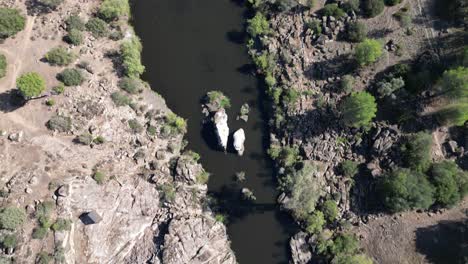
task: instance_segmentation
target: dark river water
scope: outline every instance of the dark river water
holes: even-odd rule
[[[268,131],[266,125],[266,117],[262,107],[264,95],[256,78],[251,72],[251,63],[244,43],[241,43],[246,12],[245,7],[237,1],[223,0],[139,0],[134,2],[133,15],[133,25],[143,44],[143,62],[147,68],[143,78],[160,94],[165,98],[168,105],[173,111],[188,120],[188,132],[186,137],[189,142],[188,148],[200,153],[202,163],[211,176],[208,186],[211,194],[219,199],[220,207],[228,216],[228,233],[239,263],[266,264],[287,263],[289,257],[288,248],[289,238],[294,228],[291,219],[285,214],[279,211],[275,201],[278,194],[276,190],[272,164],[266,154],[268,142]],[[246,134],[246,150],[242,158],[231,152],[226,154],[214,147],[214,135],[203,126],[200,100],[209,90],[222,90],[231,100],[232,107],[228,110],[230,133],[242,127]],[[251,107],[248,123],[235,120],[242,103],[248,103]],[[240,191],[243,186],[252,190],[257,198],[255,203],[244,202],[240,197]],[[246,172],[246,181],[238,184],[234,179],[235,172]]]

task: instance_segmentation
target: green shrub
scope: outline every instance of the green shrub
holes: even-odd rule
[[[93,143],[100,145],[98,144],[104,144],[106,141],[104,137],[102,136],[97,136],[97,137],[93,139]]]
[[[374,17],[382,13],[385,7],[384,0],[364,0],[362,4],[362,7],[367,17]]]
[[[38,3],[50,9],[55,10],[59,5],[63,3],[64,0],[37,0]]]
[[[261,12],[257,12],[253,18],[248,20],[247,32],[253,37],[269,34],[271,30],[267,19]]]
[[[2,39],[10,37],[16,35],[18,32],[23,30],[25,26],[26,18],[22,15],[21,15],[19,10],[15,9],[0,7],[0,39]]]
[[[52,257],[49,253],[42,251],[37,255],[36,260],[36,264],[48,264],[52,261]]]
[[[409,11],[409,10],[404,9],[400,9],[398,12],[393,15],[399,22],[402,27],[408,29],[412,22],[412,19],[411,14]]]
[[[84,82],[84,78],[81,71],[77,69],[66,69],[57,75],[57,79],[62,82],[65,86],[76,86],[80,85]]]
[[[52,48],[45,56],[45,59],[51,64],[53,65],[64,66],[68,65],[73,62],[73,61],[76,57],[73,53],[69,52],[63,47]]]
[[[61,246],[60,245],[56,245],[56,248],[55,246],[53,257],[56,264],[62,264],[66,263],[65,253],[65,249]]]
[[[380,182],[380,193],[382,194],[383,202],[386,208],[392,212],[398,212],[413,209],[428,209],[434,202],[434,188],[429,182],[424,174],[406,169],[398,169],[386,174]]]
[[[137,134],[143,132],[144,128],[138,121],[137,119],[132,119],[128,121],[128,124],[133,133]]]
[[[36,209],[35,215],[37,219],[38,218],[44,217],[48,218],[54,209],[55,205],[55,203],[51,201],[46,201],[39,203]]]
[[[51,106],[55,105],[55,100],[53,99],[47,99],[45,103],[47,106]]]
[[[17,245],[17,236],[14,234],[6,234],[5,236],[1,238],[2,249],[3,248],[7,248],[14,249]]]
[[[431,134],[423,132],[418,132],[418,133],[408,136],[401,146],[402,156],[406,166],[414,170],[421,172],[425,172],[429,168],[431,161],[431,147],[433,142]]]
[[[6,75],[7,69],[7,62],[6,57],[2,54],[0,54],[0,78],[2,78]]]
[[[286,147],[271,146],[268,151],[267,151],[271,158],[275,160],[282,166],[287,167],[291,167],[296,164],[296,162],[300,160],[299,151],[298,147],[294,147],[284,146]]]
[[[76,46],[78,46],[82,44],[83,40],[83,34],[81,31],[74,29],[70,29],[68,33],[65,38],[67,42]]]
[[[373,118],[376,116],[377,109],[377,105],[374,97],[370,94],[366,92],[353,92],[349,97],[345,98],[340,107],[342,112],[342,119],[344,124],[351,127],[359,127],[368,126]]]
[[[357,174],[358,170],[358,163],[350,160],[344,160],[340,165],[340,171],[343,175],[344,176],[350,178],[354,177]]]
[[[310,234],[317,234],[321,232],[326,222],[325,223],[324,214],[320,211],[316,210],[313,214],[309,215],[306,220],[306,231]]]
[[[122,93],[118,92],[115,92],[111,94],[111,98],[114,103],[118,106],[124,106],[132,104],[132,101],[129,97]]]
[[[70,117],[68,117],[60,115],[55,115],[57,116],[53,116],[46,124],[46,126],[49,130],[61,132],[67,132],[71,131],[72,127],[72,121]]]
[[[226,96],[220,91],[212,91],[208,92],[205,99],[206,103],[207,104],[211,105],[214,109],[229,108],[231,107],[230,99]]]
[[[340,90],[345,93],[348,94],[352,92],[354,88],[355,80],[353,76],[349,75],[345,75],[341,80],[340,85]]]
[[[41,227],[38,227],[34,228],[32,235],[33,240],[34,239],[38,239],[41,240],[45,238],[47,236],[48,232],[48,228],[40,226]]]
[[[431,180],[435,188],[435,198],[438,203],[444,206],[448,206],[450,207],[456,205],[459,201],[463,199],[468,192],[468,173],[460,169],[457,164],[452,161],[442,161],[444,162],[437,163],[433,165],[430,172],[431,176]]]
[[[65,91],[65,87],[63,83],[59,83],[58,85],[52,88],[53,92],[58,95],[63,93]]]
[[[123,90],[131,94],[137,94],[142,92],[144,88],[144,85],[140,79],[135,78],[123,77],[119,82],[119,87]]]
[[[343,9],[348,12],[352,11],[356,13],[358,13],[360,10],[359,5],[360,7],[360,0],[349,0],[343,4]]]
[[[355,51],[355,58],[359,65],[361,66],[365,66],[371,64],[375,62],[381,57],[383,53],[383,49],[382,45],[379,41],[371,39],[367,39],[357,45]]]
[[[72,30],[82,31],[86,29],[86,26],[84,22],[79,16],[78,14],[73,14],[69,16],[65,22],[67,27],[66,28],[69,33]]]
[[[13,207],[5,207],[7,208],[2,208],[0,212],[0,228],[3,229],[14,230],[25,222],[26,214],[24,210],[19,208]]]
[[[322,26],[319,20],[315,19],[314,19],[307,23],[306,22],[306,26],[311,30],[315,33],[313,34],[320,35],[322,32]]]
[[[130,14],[130,8],[128,0],[104,0],[101,4],[99,8],[99,12],[98,13],[100,17],[107,21],[110,21],[115,20],[122,16],[129,16]]]
[[[51,226],[52,230],[56,231],[66,231],[71,230],[71,227],[72,221],[68,219],[58,218],[55,223]]]
[[[365,24],[361,22],[357,21],[355,22],[353,22],[348,25],[347,35],[348,39],[349,40],[353,42],[361,42],[365,40],[367,36],[367,29]]]
[[[294,88],[290,88],[288,89],[283,89],[282,99],[283,103],[285,106],[289,106],[293,105],[297,102],[300,97],[300,96],[299,92],[295,89]]]
[[[464,100],[464,99],[468,100],[468,68],[464,67],[460,67],[448,70],[444,72],[441,79],[438,84],[440,90],[442,95],[450,99],[459,100]]]
[[[324,202],[322,206],[322,211],[326,219],[331,222],[335,220],[337,218],[338,214],[338,207],[335,201],[331,200],[328,200]]]
[[[93,137],[90,133],[86,132],[87,133],[82,133],[82,134],[76,137],[75,141],[80,144],[86,145],[90,145],[93,141]]]
[[[38,96],[44,91],[46,87],[44,78],[37,73],[33,72],[29,72],[31,73],[26,73],[22,75],[16,80],[16,84],[18,89],[22,96],[26,99],[30,99]]]
[[[91,18],[86,24],[86,28],[95,38],[99,38],[106,37],[109,35],[109,30],[108,26],[105,21],[102,20],[98,18]]]
[[[391,96],[392,94],[405,86],[405,82],[404,82],[403,78],[399,77],[397,78],[393,78],[387,81],[382,81],[378,83],[377,84],[377,92],[380,98],[385,98],[383,97]]]
[[[226,223],[227,220],[225,215],[218,213],[216,214],[215,215],[215,220],[218,222],[222,223]]]
[[[179,117],[173,113],[168,113],[165,117],[166,124],[163,126],[162,131],[163,134],[170,135],[182,134],[186,133],[187,126],[186,122],[183,118]]]
[[[273,87],[275,86],[277,82],[275,77],[269,73],[267,75],[266,73],[265,79],[265,83],[266,83],[268,87]]]
[[[137,78],[144,72],[145,68],[141,62],[141,55],[142,47],[139,37],[134,36],[129,40],[123,42],[121,46],[121,55],[123,63],[123,67],[126,75],[129,77]]]
[[[459,103],[461,104],[454,103],[456,104],[451,104],[439,110],[436,114],[439,121],[441,123],[445,125],[448,125],[463,126],[468,119],[468,104],[466,103]]]
[[[321,11],[324,17],[325,16],[332,16],[336,18],[340,18],[344,16],[345,14],[345,13],[341,8],[340,9],[336,3],[331,3],[333,4],[326,4],[322,10]]]
[[[359,243],[355,235],[354,234],[350,234],[342,233],[337,236],[334,240],[334,242],[330,250],[333,255],[352,255],[358,252],[359,248]]]
[[[168,202],[170,203],[174,202],[176,194],[176,191],[174,185],[170,183],[164,183],[160,188],[161,194],[161,198],[164,202]]]
[[[96,181],[96,183],[100,184],[104,184],[107,179],[106,175],[103,172],[99,171],[95,171],[93,175],[92,174],[92,178]]]
[[[208,172],[204,171],[203,171],[197,175],[196,180],[198,184],[204,184],[208,183],[210,175]]]

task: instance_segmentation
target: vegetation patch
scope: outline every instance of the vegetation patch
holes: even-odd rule
[[[0,7],[0,39],[4,39],[15,35],[24,29],[26,20],[25,16],[21,15],[19,10],[15,9]]]
[[[45,90],[46,86],[44,78],[37,73],[33,72],[32,72],[21,75],[17,80],[16,83],[18,89],[22,96],[26,99],[30,99],[38,96]]]

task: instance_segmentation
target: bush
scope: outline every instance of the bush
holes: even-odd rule
[[[114,103],[118,106],[124,106],[132,104],[132,100],[129,97],[122,93],[118,92],[115,92],[111,94],[111,98]]]
[[[56,94],[58,95],[63,93],[65,91],[65,87],[63,83],[58,83],[60,84],[52,88],[52,91]]]
[[[374,17],[382,13],[385,7],[384,0],[364,0],[362,4],[362,7],[367,17]]]
[[[431,180],[435,187],[435,201],[442,205],[450,207],[456,205],[459,201],[463,199],[468,192],[468,173],[460,169],[457,164],[452,161],[442,161],[444,162],[437,163],[432,166],[430,174],[431,174]]]
[[[14,249],[17,245],[17,236],[14,234],[8,234],[1,238],[2,247],[8,249]]]
[[[137,119],[132,119],[128,121],[128,124],[133,133],[135,133],[135,134],[143,132],[144,128],[143,127],[138,121]]]
[[[7,62],[6,57],[2,54],[0,54],[0,78],[2,78],[6,75],[7,67]]]
[[[45,59],[51,64],[53,65],[64,66],[68,65],[73,62],[74,58],[75,60],[75,56],[73,53],[69,52],[63,47],[52,48],[45,56]]]
[[[406,166],[414,170],[421,172],[425,172],[429,168],[431,161],[431,154],[432,138],[431,134],[423,132],[418,132],[418,133],[408,136],[404,143],[401,145],[402,156]]]
[[[101,4],[99,8],[99,12],[98,13],[101,18],[107,21],[110,21],[115,20],[122,16],[129,16],[130,14],[130,8],[128,0],[104,0]]]
[[[46,126],[49,130],[61,132],[67,132],[71,131],[72,127],[72,122],[70,117],[68,117],[60,115],[57,115],[53,117],[46,123]]]
[[[71,230],[71,227],[72,221],[68,219],[58,218],[55,223],[51,226],[52,230],[56,231],[66,231]]]
[[[348,12],[352,11],[356,13],[358,13],[360,10],[359,5],[360,7],[360,0],[348,0],[348,1],[344,3],[343,8]]]
[[[38,96],[44,91],[46,87],[44,78],[37,73],[33,72],[32,72],[21,75],[17,80],[16,83],[17,87],[21,94],[25,99],[30,99]]]
[[[342,119],[344,124],[351,127],[357,127],[368,126],[373,118],[376,116],[377,109],[377,105],[373,96],[367,92],[354,92],[349,97],[345,98],[340,107],[342,112]]]
[[[166,123],[163,127],[163,131],[165,130],[166,132],[162,134],[167,134],[171,135],[182,134],[186,133],[187,126],[186,121],[182,118],[173,113],[168,113],[165,118]]]
[[[123,90],[131,94],[137,94],[142,92],[144,88],[144,85],[141,80],[135,78],[123,77],[119,82],[119,87]]]
[[[338,214],[338,207],[335,201],[331,200],[326,200],[322,206],[322,211],[326,219],[331,222],[333,221],[337,218]]]
[[[438,85],[442,95],[450,99],[459,100],[468,99],[468,68],[464,67],[459,67],[454,69],[448,70],[444,72],[440,81]]]
[[[86,29],[96,38],[98,38],[107,37],[109,33],[108,24],[107,26],[106,22],[98,18],[91,18],[86,24]]]
[[[343,175],[344,176],[350,178],[354,177],[357,174],[358,170],[358,163],[350,160],[344,160],[340,165],[340,171]]]
[[[354,88],[355,80],[351,75],[346,75],[341,79],[340,86],[340,90],[345,93],[348,94],[352,92]]]
[[[38,3],[50,9],[55,10],[59,5],[63,3],[64,0],[37,0]]]
[[[339,6],[335,3],[331,4],[326,4],[322,10],[321,11],[323,16],[332,16],[339,19],[345,15],[345,13],[341,8],[337,7]]]
[[[84,82],[84,78],[81,71],[77,69],[66,69],[57,75],[57,79],[62,82],[65,86],[76,86],[80,85]]]
[[[90,145],[93,141],[93,136],[89,133],[86,132],[78,136],[75,140],[77,143],[85,145]]]
[[[66,28],[69,33],[72,30],[82,31],[86,29],[86,26],[83,20],[76,14],[73,14],[69,16],[65,22],[67,27]]]
[[[315,35],[320,35],[322,32],[322,26],[319,20],[315,19],[312,20],[306,24],[307,27],[311,30],[312,30]]]
[[[93,142],[96,144],[101,145],[99,144],[104,144],[106,141],[104,137],[102,136],[97,136],[97,137],[93,139]]]
[[[316,168],[309,164],[305,164],[303,168],[299,170],[293,172],[290,178],[290,182],[287,187],[290,192],[290,198],[285,203],[285,208],[286,208],[292,211],[294,216],[298,219],[305,219],[310,213],[314,212],[316,204],[320,195],[320,187],[317,183],[313,175],[316,171]]]
[[[98,184],[104,184],[107,179],[106,175],[103,173],[99,171],[95,171],[92,177]]]
[[[10,37],[16,35],[18,32],[23,30],[25,26],[26,18],[22,15],[21,15],[19,10],[17,9],[5,8],[0,7],[0,39],[2,39]]]
[[[37,206],[35,214],[36,218],[40,219],[41,218],[48,218],[54,209],[55,205],[56,204],[52,201],[46,201],[42,202]]]
[[[196,176],[196,180],[198,184],[204,184],[208,183],[210,175],[208,172],[204,171],[203,171]]]
[[[334,240],[334,242],[330,250],[333,255],[352,255],[358,252],[359,248],[359,243],[355,235],[353,234],[348,234],[342,233],[337,236]]]
[[[48,264],[52,261],[52,257],[49,253],[42,251],[37,255],[36,260],[36,264]]]
[[[361,22],[357,21],[355,22],[353,22],[348,25],[347,35],[349,40],[353,42],[361,42],[365,40],[367,36],[367,29],[365,24]]]
[[[129,40],[123,42],[121,46],[121,55],[123,63],[123,67],[126,75],[129,77],[137,78],[144,72],[145,68],[141,62],[141,55],[142,47],[139,37],[134,36]]]
[[[205,100],[206,104],[209,104],[213,109],[230,108],[231,106],[230,99],[221,92],[219,91],[211,91],[207,93]]]
[[[365,66],[371,64],[375,62],[381,57],[383,53],[383,49],[382,45],[379,41],[371,39],[367,39],[362,42],[358,44],[355,50],[355,58],[359,65],[361,66]]]
[[[434,191],[433,187],[429,182],[424,174],[417,172],[411,171],[408,169],[397,169],[384,176],[383,180],[380,183],[380,189],[385,207],[392,212],[396,212],[405,211],[411,209],[428,209],[434,202]]]
[[[393,78],[387,81],[382,81],[378,83],[377,84],[377,94],[378,92],[380,98],[385,98],[383,97],[391,96],[392,94],[405,86],[405,82],[404,82],[403,78],[399,77],[397,78]]]
[[[468,104],[461,103],[459,104],[451,104],[448,106],[443,108],[436,113],[438,119],[442,124],[447,125],[463,126],[468,119]]]
[[[267,19],[261,12],[257,12],[253,18],[248,20],[247,32],[253,37],[269,34],[271,30],[270,29],[269,23]]]
[[[406,9],[402,9],[395,13],[394,16],[399,22],[401,26],[408,29],[412,22],[412,20],[411,13]]]
[[[300,159],[299,150],[297,147],[288,147],[290,146],[280,147],[272,146],[268,151],[268,153],[272,159],[276,160],[281,166],[286,167],[291,167],[297,163]]]
[[[55,100],[53,99],[47,99],[45,103],[46,105],[50,107],[54,105],[55,105]]]
[[[3,229],[14,230],[25,222],[26,214],[24,210],[19,208],[13,207],[7,207],[0,210],[0,228]]]
[[[286,106],[290,106],[295,104],[299,98],[300,96],[299,92],[295,89],[294,88],[291,88],[283,90],[282,99],[284,105]]]
[[[82,44],[83,40],[83,33],[80,31],[75,29],[71,29],[68,33],[65,39],[69,44],[74,44],[72,45],[78,46]]]
[[[166,202],[170,202],[168,203],[174,202],[176,194],[176,191],[174,185],[169,183],[165,183],[160,187],[161,199]]]
[[[44,227],[37,227],[33,229],[32,237],[33,239],[37,239],[41,240],[45,238],[47,236],[48,232],[48,228]]]
[[[321,232],[326,222],[325,223],[324,215],[322,212],[317,210],[312,214],[307,217],[306,222],[306,231],[310,234],[317,234]]]

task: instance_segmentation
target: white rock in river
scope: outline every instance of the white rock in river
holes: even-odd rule
[[[239,155],[243,155],[244,150],[245,134],[243,129],[242,128],[238,130],[233,134],[234,143],[233,141],[233,144],[235,149],[238,153]]]
[[[229,134],[229,128],[227,124],[228,117],[225,111],[226,110],[222,108],[215,113],[214,118],[214,123],[216,128],[216,132],[218,137],[218,141],[221,146],[226,151]]]

